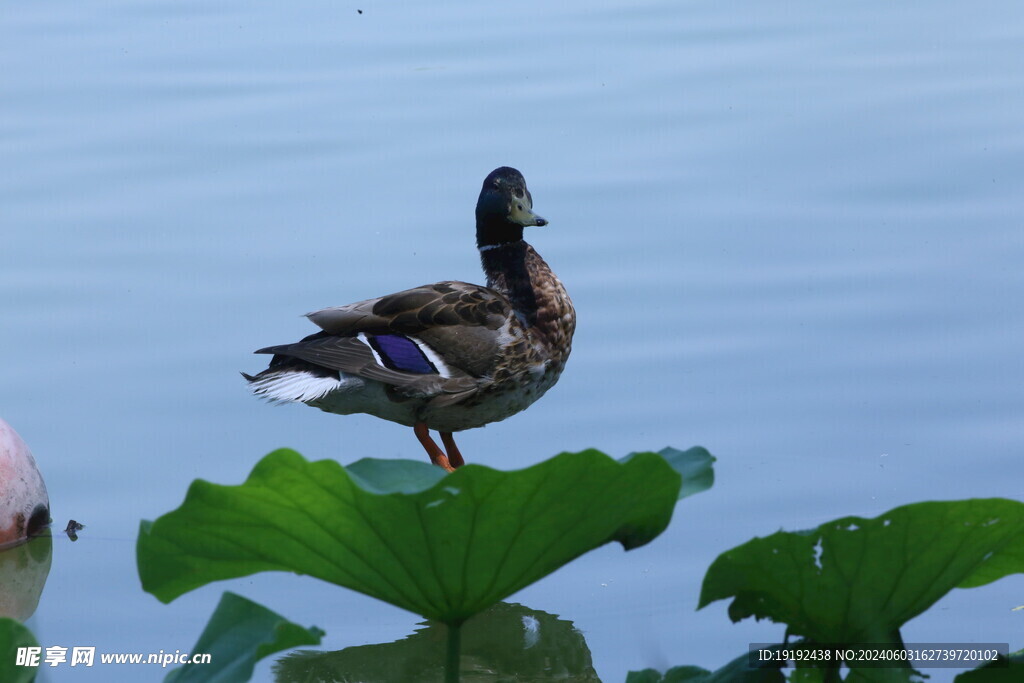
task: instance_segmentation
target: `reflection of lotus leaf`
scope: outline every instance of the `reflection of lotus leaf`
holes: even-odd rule
[[[468,683],[480,681],[553,681],[600,682],[592,665],[591,654],[581,633],[568,621],[515,604],[498,603],[463,624],[461,646],[461,682]],[[427,622],[411,636],[393,643],[359,646],[333,652],[302,651],[284,657],[274,665],[277,683],[315,681],[361,681],[367,683],[402,681],[413,683],[444,680],[444,661],[447,633],[445,626],[435,622]]]
[[[52,540],[50,536],[39,536],[17,546],[0,551],[0,615],[23,621],[34,613],[50,570],[52,553]]]
[[[652,669],[628,672],[626,683],[786,683],[786,676],[782,673],[779,663],[771,662],[750,667],[749,653],[745,653],[713,672],[696,666],[676,666],[662,673]],[[808,683],[820,682],[826,679],[821,675],[822,669],[800,669],[802,678],[793,678],[794,682],[798,680]],[[885,683],[898,683],[898,679],[885,678]],[[849,678],[846,683],[853,683]]]

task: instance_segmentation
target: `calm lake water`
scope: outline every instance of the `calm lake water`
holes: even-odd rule
[[[666,534],[635,552],[604,546],[512,598],[576,624],[604,681],[621,681],[629,670],[689,663],[716,669],[755,643],[782,639],[781,624],[728,621],[725,601],[695,612],[703,572],[718,554],[753,537],[922,500],[1024,495],[1024,225],[1024,4],[1015,1],[890,3],[609,1],[555,3],[119,2],[9,4],[0,15],[0,316],[0,413],[31,445],[47,482],[56,527],[73,517],[87,525],[77,544],[55,537],[52,571],[31,626],[42,645],[94,645],[106,652],[189,651],[222,591],[232,589],[299,622],[325,629],[324,650],[393,641],[412,633],[418,617],[306,577],[272,573],[210,586],[165,605],[140,589],[133,557],[138,524],[178,506],[193,478],[239,483],[264,453],[288,445],[310,458],[422,457],[411,430],[363,416],[340,418],[299,406],[271,407],[250,397],[238,372],[262,367],[252,349],[294,340],[313,330],[301,313],[443,279],[482,280],[473,240],[473,207],[483,176],[499,164],[522,169],[548,226],[528,234],[573,295],[580,320],[572,358],[559,384],[532,410],[459,439],[468,460],[510,470],[591,445],[617,456],[635,450],[704,445],[717,456],[715,487],[681,503]],[[954,592],[903,629],[905,641],[996,641],[1024,647],[1023,577],[1013,576],[982,588]],[[61,668],[43,672],[50,681],[157,680],[160,669]],[[269,660],[257,668],[257,680],[271,678]],[[954,673],[933,669],[933,681],[949,681]]]

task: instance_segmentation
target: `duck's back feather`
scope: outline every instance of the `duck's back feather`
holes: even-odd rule
[[[344,378],[349,376],[378,382],[389,387],[396,397],[427,399],[435,407],[457,403],[469,397],[490,383],[495,366],[518,323],[507,299],[491,289],[462,282],[449,281],[418,287],[382,297],[320,310],[306,315],[323,330],[296,343],[267,347],[256,352],[274,355],[269,368],[257,378],[257,386],[262,382],[270,393],[286,379],[280,373],[305,371],[318,392],[325,383],[316,379],[321,376]]]
[[[414,288],[385,296],[336,307],[327,308],[307,314],[308,318],[326,332],[333,334],[352,335],[362,332],[375,333],[396,332],[404,334],[417,334],[434,328],[456,326],[480,326],[497,331],[511,313],[511,305],[505,297],[490,288],[463,282],[447,281]]]

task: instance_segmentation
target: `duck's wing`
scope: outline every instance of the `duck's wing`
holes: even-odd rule
[[[511,305],[505,297],[488,288],[463,282],[447,281],[418,287],[400,292],[343,306],[327,308],[307,314],[308,318],[329,334],[352,335],[360,332],[375,333],[394,332],[404,334],[416,334],[433,328],[458,326],[481,327],[493,330],[499,329],[511,313]]]
[[[508,300],[488,288],[461,282],[442,282],[343,306],[324,309],[306,315],[323,330],[297,343],[260,349],[257,353],[273,353],[277,362],[282,363],[288,358],[296,358],[327,369],[336,370],[385,383],[408,397],[431,397],[434,404],[456,403],[475,393],[487,379],[508,340],[508,326],[514,314]]]

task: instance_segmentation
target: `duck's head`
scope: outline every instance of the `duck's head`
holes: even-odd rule
[[[477,236],[478,247],[493,246],[520,241],[525,226],[545,226],[548,221],[533,212],[532,196],[527,188],[524,177],[518,170],[508,167],[500,167],[491,172],[484,181],[476,208]]]

